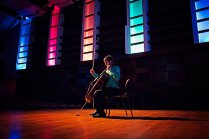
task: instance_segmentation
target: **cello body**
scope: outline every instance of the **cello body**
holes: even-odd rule
[[[105,72],[102,74],[92,82],[90,84],[85,97],[86,102],[91,103],[94,99],[94,92],[97,90],[101,90],[106,83],[109,77],[109,75]]]

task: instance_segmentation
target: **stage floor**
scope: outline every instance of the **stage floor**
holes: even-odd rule
[[[111,110],[111,114],[109,118],[91,118],[88,114],[94,111],[91,109],[86,109],[82,110],[79,114],[81,116],[75,116],[80,109],[66,109],[62,110],[44,110],[22,111],[0,111],[0,138],[3,139],[157,139],[155,138],[162,139],[209,139],[209,112],[205,111],[185,111],[163,110],[133,110],[134,118],[128,117],[125,116],[125,110]]]

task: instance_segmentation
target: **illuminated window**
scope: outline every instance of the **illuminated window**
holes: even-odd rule
[[[30,41],[30,33],[31,23],[31,19],[27,17],[26,16],[23,20],[22,18],[21,24],[20,35],[18,49],[16,65],[16,70],[22,70],[27,68],[28,57],[28,53]]]
[[[52,66],[60,64],[61,62],[59,57],[61,56],[60,49],[61,51],[61,46],[60,44],[62,40],[61,41],[60,37],[63,33],[63,26],[62,28],[61,24],[63,21],[63,16],[60,12],[60,11],[59,7],[55,6],[53,12],[52,10],[51,21],[49,35],[48,47],[47,52],[47,66]]]
[[[98,46],[97,41],[98,39],[95,37],[98,36],[99,32],[98,27],[100,23],[100,18],[98,14],[98,13],[100,9],[100,4],[99,0],[85,0],[84,9],[83,22],[82,37],[81,41],[82,39],[81,45],[82,43],[81,50],[81,61],[86,61],[94,59],[92,58],[97,59],[98,57],[98,52],[94,50],[98,50]]]
[[[191,0],[191,9],[193,25],[193,31],[194,39],[194,43],[200,43],[209,42],[209,0]]]
[[[149,39],[148,30],[149,29],[147,23],[148,22],[147,15],[147,0],[127,0],[127,22],[125,36],[126,34],[126,54],[131,54],[145,52],[150,50],[150,48],[148,42]]]

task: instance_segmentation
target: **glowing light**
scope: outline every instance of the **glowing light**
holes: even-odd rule
[[[28,46],[23,46],[25,47],[20,47],[19,52],[28,51]]]
[[[131,44],[141,42],[145,41],[144,40],[144,35],[142,33],[141,35],[131,36],[130,41],[131,39]]]
[[[57,38],[58,27],[56,26],[57,27],[52,27],[50,31],[50,39]]]
[[[191,3],[192,9],[191,7],[192,11],[193,28],[194,40],[195,43],[200,43],[209,42],[209,30],[208,32],[209,26],[209,7],[208,9],[209,5],[209,1],[207,0],[199,0],[197,1],[193,1],[192,5]],[[199,10],[198,11],[198,12],[195,11]]]
[[[98,11],[97,7],[99,4],[99,0],[92,1],[90,0],[85,0],[84,12],[83,25],[83,30],[82,47],[82,53],[81,60],[84,61],[92,60],[93,56],[93,47],[95,47],[98,45],[93,41],[97,41],[93,39],[94,37],[99,31],[98,31],[93,28],[96,28],[96,25],[100,24],[99,23],[97,19],[99,19],[97,15]],[[86,38],[87,37],[89,38]],[[86,53],[87,52],[89,53]]]
[[[50,46],[53,45],[57,44],[57,40],[55,39],[51,39],[50,41],[49,39],[49,44]]]
[[[205,33],[200,33],[198,34],[199,38],[199,43],[209,42],[209,32],[203,32]]]
[[[140,15],[144,14],[143,13],[142,9],[143,11],[142,6],[142,0],[140,0],[130,3],[130,17],[132,17]]]
[[[48,62],[48,66],[52,66],[55,65],[55,59],[49,59]]]
[[[144,52],[144,44],[135,44],[137,45],[132,45],[131,48],[131,53],[137,53]]]
[[[49,52],[48,59],[55,58],[55,53],[50,53]]]
[[[31,23],[31,19],[27,17],[25,17],[24,20],[21,21],[20,40],[19,38],[20,42],[19,43],[17,56],[16,63],[16,70],[20,70],[28,68],[27,67],[27,63],[28,51],[29,47],[30,33]]]
[[[90,29],[94,27],[94,16],[88,16],[90,17],[86,17],[85,20],[85,30]]]
[[[22,59],[18,59],[18,63],[26,63],[27,62],[27,58],[20,58]]]
[[[198,31],[209,29],[209,20],[206,21],[200,22],[197,23],[198,28]]]
[[[131,35],[139,33],[142,33],[143,31],[143,25],[139,25],[141,26],[132,27],[130,30],[130,33]]]
[[[84,40],[84,45],[88,44],[92,44],[93,42],[93,37],[85,39]]]
[[[93,60],[92,59],[92,53],[86,53],[88,54],[83,54],[83,61]]]
[[[209,1],[207,0],[199,0],[195,2],[195,6],[196,10],[207,7],[209,6]]]
[[[93,35],[93,30],[89,30],[91,31],[85,31],[84,33],[84,37],[94,36]]]
[[[20,46],[24,46],[29,44],[29,35],[25,35],[27,36],[21,36],[20,41]]]
[[[209,18],[209,8],[208,10],[204,10],[196,13],[197,19],[197,20],[206,19],[204,18]]]
[[[92,52],[93,50],[93,45],[87,45],[89,46],[84,46],[83,52]]]
[[[142,24],[143,22],[143,17],[136,17],[138,18],[130,19],[130,26],[133,26],[138,24]]]
[[[125,49],[127,54],[141,53],[142,52],[149,51],[148,38],[149,40],[148,33],[148,26],[146,22],[144,22],[148,19],[146,18],[147,14],[146,15],[147,9],[145,8],[146,6],[146,0],[129,0],[129,4],[127,5],[129,10],[128,19],[128,24],[126,27],[126,49]],[[146,35],[146,39],[145,37]]]
[[[57,54],[57,50],[59,45],[58,42],[59,37],[58,30],[60,26],[59,25],[60,20],[61,16],[59,7],[55,6],[52,12],[51,20],[50,29],[50,33],[48,45],[47,60],[47,65],[49,66],[53,66],[57,64],[57,56],[56,58]]]
[[[49,48],[49,52],[57,51],[56,50],[56,46],[50,46]]]

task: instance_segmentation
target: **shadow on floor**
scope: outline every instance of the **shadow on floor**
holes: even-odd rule
[[[132,120],[170,120],[185,121],[209,121],[209,120],[199,119],[195,119],[180,117],[140,117],[142,116],[138,117],[133,117],[119,116],[110,116],[106,118],[113,119],[117,119]]]

